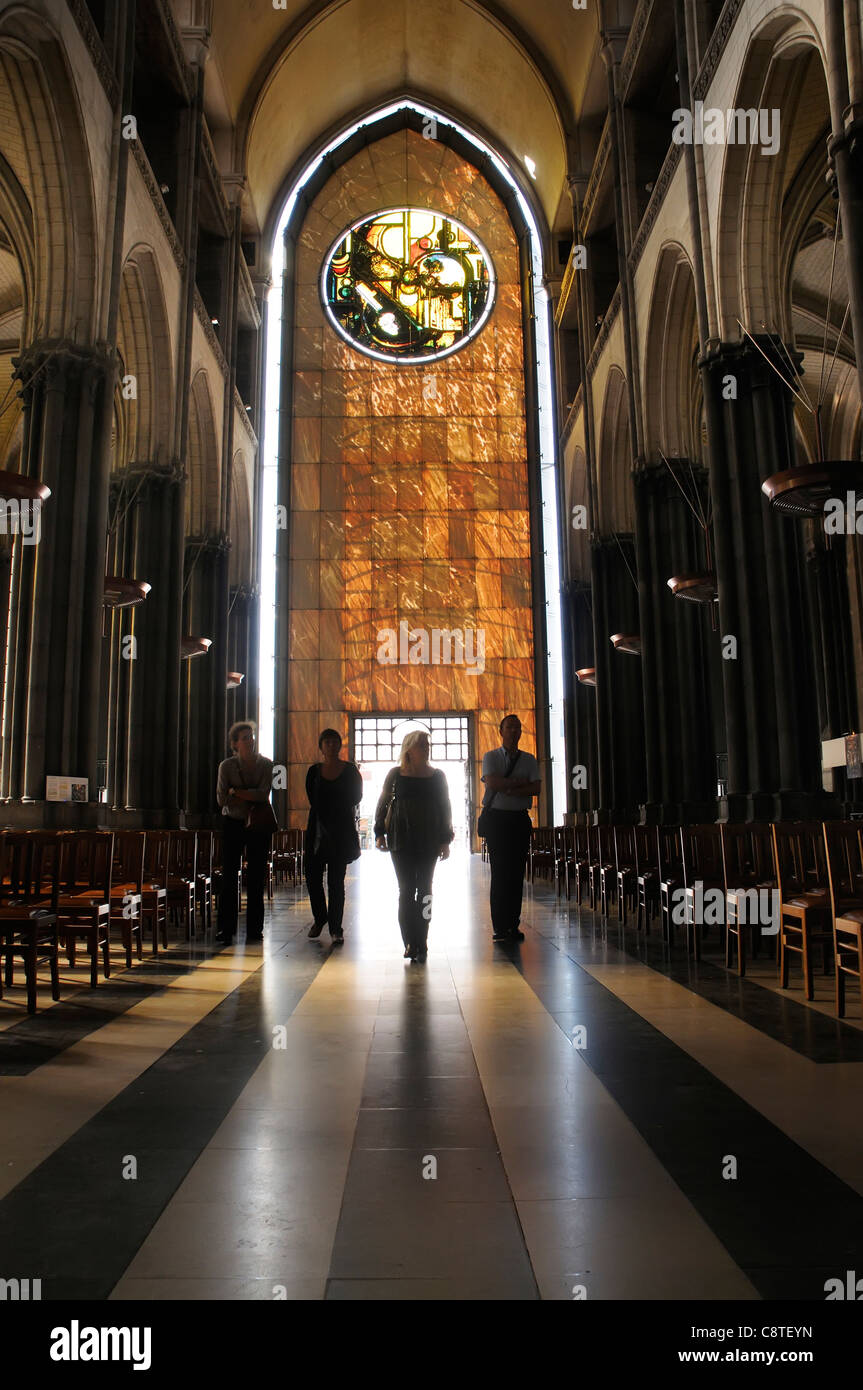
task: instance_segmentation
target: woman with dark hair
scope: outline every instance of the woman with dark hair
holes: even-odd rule
[[[339,757],[343,739],[335,729],[325,729],[318,738],[323,760],[309,767],[306,778],[306,791],[310,806],[305,848],[305,873],[314,920],[308,934],[311,939],[317,939],[326,924],[334,944],[343,943],[342,921],[345,897],[344,882],[347,864],[357,859],[360,853],[355,810],[362,798],[362,778],[356,765]],[[328,906],[323,887],[324,867],[327,871]]]
[[[222,761],[218,769],[217,802],[222,812],[222,887],[219,904],[217,943],[231,944],[237,928],[237,882],[244,851],[247,863],[247,911],[246,942],[262,940],[264,920],[264,893],[271,836],[276,824],[270,803],[274,763],[255,752],[255,727],[250,721],[241,721],[231,726],[228,738],[234,755]],[[249,824],[254,817],[251,807],[261,804],[260,825]]]
[[[429,765],[429,737],[424,731],[413,731],[404,737],[400,753],[400,764],[388,773],[376,811],[374,828],[377,848],[391,853],[399,887],[398,919],[405,948],[403,957],[422,963],[427,959],[427,942],[431,911],[431,889],[436,860],[448,858],[454,836],[447,782],[443,772]]]

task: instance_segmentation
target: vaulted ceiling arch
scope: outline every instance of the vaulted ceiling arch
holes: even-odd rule
[[[245,85],[238,114],[234,161],[245,173],[248,194],[247,217],[257,227],[263,226],[287,177],[329,133],[344,128],[350,119],[405,94],[422,98],[479,131],[494,132],[493,142],[533,183],[547,221],[553,224],[565,182],[574,124],[574,99],[538,44],[508,12],[519,5],[493,6],[474,0],[439,0],[432,8],[397,0],[331,0],[313,5],[283,21]],[[443,45],[440,38],[450,28],[459,33],[459,45]],[[592,51],[584,21],[585,54]]]

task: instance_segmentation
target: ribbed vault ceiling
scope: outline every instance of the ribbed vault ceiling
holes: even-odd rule
[[[355,115],[398,95],[413,93],[473,123],[524,168],[525,155],[536,163],[535,187],[549,223],[553,225],[565,187],[567,143],[580,116],[598,39],[595,5],[578,12],[569,0],[352,0],[287,0],[283,10],[257,0],[214,0],[213,41],[207,71],[207,107],[214,125],[235,128],[234,168],[246,172],[248,217],[262,227],[288,174],[320,139]]]

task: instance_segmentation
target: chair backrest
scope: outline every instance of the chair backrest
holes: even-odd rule
[[[44,902],[56,910],[67,854],[67,836],[57,831],[8,831],[3,833],[0,843],[0,905],[7,906],[15,900]]]
[[[170,835],[168,854],[168,870],[170,874],[193,880],[196,874],[197,852],[197,831],[171,830]]]
[[[851,900],[859,900],[863,905],[863,849],[860,826],[854,822],[831,821],[824,823],[823,827],[830,893],[834,915],[841,915],[841,904],[847,904]]]
[[[69,891],[91,890],[99,895],[102,901],[110,901],[113,862],[114,836],[113,831],[87,830],[61,832],[61,843],[64,850],[62,870],[63,884]]]
[[[213,830],[198,830],[197,835],[197,873],[208,877],[212,875],[214,846],[215,836]]]
[[[681,842],[684,880],[687,887],[693,887],[696,881],[723,880],[722,844],[721,831],[719,824],[697,826],[681,826]]]
[[[658,826],[656,831],[657,851],[660,875],[662,879],[667,879],[683,872],[680,826]]]
[[[615,862],[618,873],[624,869],[635,868],[635,828],[631,825],[616,825],[614,829]]]
[[[135,883],[139,892],[143,884],[146,841],[146,832],[141,830],[114,831],[114,849],[115,881],[130,882]]]
[[[597,836],[598,862],[602,864],[614,863],[614,827],[607,824],[596,826]]]
[[[637,824],[634,828],[635,848],[635,865],[637,874],[642,874],[650,870],[659,870],[657,838],[652,827]]]
[[[771,825],[766,823],[735,824],[721,825],[722,851],[726,889],[776,883]]]
[[[4,831],[0,840],[0,906],[6,907],[16,900],[32,897],[32,876],[33,838],[25,832]]]
[[[827,870],[823,824],[819,822],[777,822],[772,825],[775,865],[779,890],[783,902],[792,896],[818,888],[827,890],[829,886]]]
[[[171,832],[167,830],[147,830],[145,840],[145,878],[160,887],[166,887],[168,868],[168,856]]]

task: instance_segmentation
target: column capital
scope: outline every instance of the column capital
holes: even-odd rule
[[[761,362],[765,368],[770,364],[786,381],[792,368],[795,376],[800,374],[804,354],[792,346],[767,334],[762,333],[744,337],[737,341],[716,341],[700,358],[698,365],[710,371],[723,367],[743,366]]]
[[[13,380],[21,380],[23,391],[28,391],[33,386],[36,373],[44,370],[48,383],[55,387],[62,385],[69,377],[90,374],[109,376],[116,373],[119,363],[119,356],[115,347],[103,342],[84,345],[75,343],[67,339],[41,339],[32,343],[19,354],[11,359],[13,367]]]

